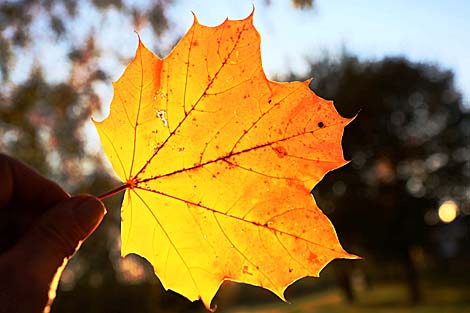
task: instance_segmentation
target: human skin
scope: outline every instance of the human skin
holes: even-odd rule
[[[64,266],[77,250],[82,242],[98,227],[106,211],[101,201],[90,195],[80,195],[71,197],[60,186],[41,175],[25,164],[4,154],[0,154],[0,312],[17,312],[21,313],[48,312],[54,296],[60,274]]]

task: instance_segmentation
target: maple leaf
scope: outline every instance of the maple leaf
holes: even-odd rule
[[[327,263],[336,258],[357,258],[342,249],[332,224],[316,205],[310,191],[327,172],[345,164],[341,147],[341,140],[344,128],[350,120],[339,116],[331,102],[316,96],[309,88],[309,82],[278,83],[267,79],[261,65],[260,38],[253,25],[252,14],[244,20],[228,20],[216,27],[202,26],[195,17],[192,27],[165,59],[159,59],[140,42],[134,59],[128,66],[120,79],[114,83],[114,95],[109,116],[103,122],[95,122],[103,147],[116,173],[125,184],[117,190],[127,189],[122,206],[122,255],[136,253],[146,258],[153,266],[164,287],[176,291],[191,300],[201,299],[208,309],[221,283],[226,280],[237,281],[267,288],[283,299],[286,287],[304,276],[316,276]]]

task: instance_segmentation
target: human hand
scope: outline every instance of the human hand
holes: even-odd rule
[[[55,296],[55,291],[60,274],[68,259],[73,255],[80,245],[96,228],[100,223],[105,213],[105,209],[102,203],[94,197],[89,195],[83,195],[71,197],[56,184],[42,176],[24,164],[6,155],[0,154],[0,312],[41,312],[49,310],[49,306]]]

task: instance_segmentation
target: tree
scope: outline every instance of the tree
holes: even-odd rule
[[[311,87],[322,97],[335,100],[335,105],[342,115],[357,118],[346,128],[343,140],[346,159],[351,159],[351,164],[327,176],[314,191],[321,207],[335,209],[328,212],[347,248],[363,256],[380,260],[381,266],[397,259],[403,264],[404,274],[408,282],[412,302],[420,299],[416,265],[410,251],[417,246],[431,248],[433,243],[430,234],[437,229],[425,221],[426,212],[434,212],[440,203],[446,199],[455,199],[462,207],[470,205],[464,189],[469,180],[470,158],[464,155],[470,141],[468,129],[470,114],[464,111],[461,96],[454,86],[453,74],[434,65],[413,63],[401,58],[389,58],[375,62],[361,62],[352,56],[345,56],[338,62],[325,61],[311,65],[310,75],[315,77]],[[432,255],[436,256],[436,250],[428,250]]]

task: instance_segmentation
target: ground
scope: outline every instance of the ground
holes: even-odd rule
[[[407,299],[407,291],[403,285],[395,283],[382,283],[358,293],[358,301],[354,304],[350,304],[343,300],[341,292],[336,288],[324,291],[311,296],[305,296],[295,299],[289,304],[280,302],[268,305],[244,307],[238,307],[229,311],[229,313],[302,313],[306,312],[311,313],[422,313],[470,313],[470,290],[468,285],[447,283],[435,285],[430,281],[427,283],[423,282],[423,296],[424,300],[420,304],[412,305]]]

